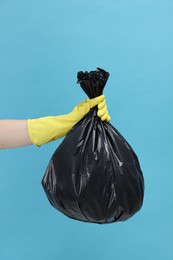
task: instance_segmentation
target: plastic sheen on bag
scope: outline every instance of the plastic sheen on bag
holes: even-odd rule
[[[52,206],[70,218],[81,221],[93,223],[103,224],[127,220],[140,210],[143,202],[144,188],[144,180],[138,159],[132,148],[119,132],[109,123],[100,119],[97,115],[97,108],[95,107],[76,124],[68,134],[54,153],[48,165],[44,176],[42,180],[42,184],[48,199]],[[96,71],[86,72],[78,72],[78,82],[89,98],[93,98],[102,94],[105,85],[110,74],[99,67]]]

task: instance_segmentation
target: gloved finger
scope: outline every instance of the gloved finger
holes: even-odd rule
[[[111,118],[110,117],[107,112],[106,114],[101,117],[102,122],[103,121],[105,121],[109,122]]]
[[[106,112],[101,118],[102,121],[105,121],[106,120],[108,116],[108,112]]]
[[[111,119],[111,118],[109,114],[108,113],[107,107],[105,104],[104,108],[103,108],[99,110],[98,109],[97,115],[102,119],[100,120],[105,121],[105,119],[108,123]]]
[[[108,123],[111,119],[110,115],[108,115],[106,119],[106,120]]]
[[[89,100],[90,104],[90,108],[92,108],[102,102],[104,99],[105,98],[104,95],[101,95],[97,97]]]
[[[108,113],[106,105],[103,107],[103,108],[98,110],[97,114],[99,117],[103,117],[106,113],[108,116]]]
[[[102,109],[105,105],[106,107],[106,103],[105,99],[100,103],[98,105],[98,109]]]

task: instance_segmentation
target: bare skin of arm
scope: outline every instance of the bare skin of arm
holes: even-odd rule
[[[27,120],[0,120],[0,149],[11,148],[19,147],[24,146],[31,145],[32,143],[29,137],[27,125]]]

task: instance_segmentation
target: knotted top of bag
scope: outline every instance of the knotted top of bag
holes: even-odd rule
[[[88,96],[89,98],[93,98],[99,96],[103,94],[103,90],[109,77],[109,73],[104,70],[98,67],[96,71],[84,72],[81,71],[77,73],[77,83],[79,83],[81,87]]]

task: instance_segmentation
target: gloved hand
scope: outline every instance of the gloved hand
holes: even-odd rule
[[[35,146],[40,146],[49,142],[55,140],[64,136],[71,130],[73,126],[87,114],[90,110],[92,108],[98,105],[98,111],[97,115],[104,121],[105,120],[109,122],[110,121],[110,117],[108,114],[107,108],[104,95],[91,99],[87,99],[78,104],[73,110],[73,111],[68,114],[57,116],[49,116],[36,119],[28,119],[27,124],[28,122],[28,130],[29,136],[33,144],[37,145]]]

